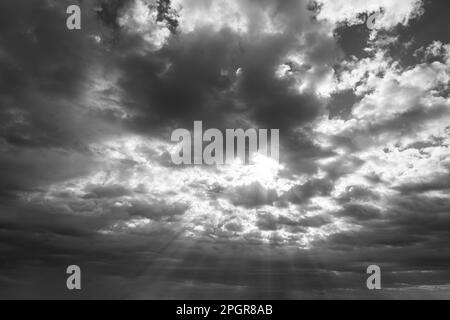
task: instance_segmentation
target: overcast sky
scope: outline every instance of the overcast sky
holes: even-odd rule
[[[450,297],[450,33],[448,22],[450,3],[444,0],[294,0],[172,0],[170,10],[158,12],[157,0],[59,1],[0,0],[0,298],[265,298],[288,299],[315,298],[446,298]],[[280,163],[261,157],[251,165],[174,166],[170,158],[175,146],[169,139],[174,128],[192,129],[194,120],[203,120],[203,128],[280,128]],[[82,291],[66,290],[66,266],[79,265],[82,271]],[[366,268],[373,263],[382,269],[382,290],[370,291],[366,288]],[[82,11],[81,30],[66,29],[66,6],[78,2]],[[365,24],[368,14],[380,13],[373,26]]]

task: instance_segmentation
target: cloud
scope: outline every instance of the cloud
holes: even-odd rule
[[[326,196],[330,194],[333,188],[332,181],[325,179],[317,179],[313,180],[310,180],[305,183],[306,184],[295,186],[291,189],[284,195],[290,202],[299,204],[306,203],[314,196]]]
[[[228,196],[234,205],[241,205],[247,207],[256,207],[264,205],[271,205],[275,202],[277,198],[277,192],[273,189],[267,189],[263,187],[259,182],[255,182],[249,185],[239,186],[235,187],[232,191],[228,191]]]
[[[420,15],[422,6],[422,0],[411,0],[403,1],[400,3],[387,0],[377,1],[364,1],[360,0],[354,1],[349,5],[343,1],[320,0],[318,3],[320,8],[317,17],[319,19],[325,19],[335,24],[341,22],[346,22],[350,24],[354,24],[365,23],[361,18],[361,14],[365,13],[366,14],[376,12],[383,11],[375,25],[384,28],[391,28],[399,24],[407,24],[411,18],[412,19]]]
[[[171,0],[169,10],[162,15],[157,1],[143,0],[81,2],[83,30],[69,33],[64,24],[66,2],[44,1],[4,1],[0,4],[0,234],[2,256],[0,297],[73,297],[61,287],[64,267],[75,263],[81,266],[87,282],[80,297],[93,298],[290,298],[443,296],[448,293],[449,187],[450,157],[448,32],[429,25],[446,26],[445,3],[414,1],[319,1],[315,7],[306,1],[211,1]],[[169,140],[172,128],[191,128],[194,120],[202,120],[205,128],[280,128],[280,164],[260,156],[251,165],[197,166],[174,167],[169,158],[174,146]],[[384,292],[366,293],[364,271],[369,263],[382,266]],[[376,32],[362,29],[362,15],[383,10]]]

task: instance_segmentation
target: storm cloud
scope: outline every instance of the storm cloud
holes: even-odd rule
[[[301,299],[306,298],[446,298],[450,291],[450,99],[450,51],[447,2],[422,0],[394,1],[289,1],[155,0],[80,1],[82,30],[66,29],[66,9],[73,1],[37,0],[2,0],[0,4],[0,244],[0,298],[152,298],[156,299],[195,298]],[[202,121],[204,128],[280,129],[280,163],[263,156],[248,164],[177,166],[170,161],[175,146],[169,137],[175,128],[193,129],[193,121]],[[74,294],[65,287],[67,265],[79,265],[83,271],[83,290]],[[383,290],[369,291],[366,287],[366,268],[373,263],[382,267]],[[373,29],[367,26],[366,18],[377,11],[381,14]]]

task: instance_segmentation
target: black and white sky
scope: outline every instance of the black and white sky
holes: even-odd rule
[[[450,59],[449,0],[171,0],[169,10],[161,10],[161,1],[153,0],[57,0],[0,0],[0,298],[102,298],[121,299],[218,298],[291,299],[318,298],[450,298]],[[194,120],[202,120],[205,128],[280,128],[280,163],[261,157],[250,165],[231,164],[219,166],[174,166],[170,158],[175,146],[169,138],[174,128],[192,128]],[[82,268],[82,290],[75,292],[66,289],[66,266],[74,264]],[[366,268],[373,263],[382,268],[382,290],[370,291],[366,289]],[[82,9],[82,30],[66,29],[66,7],[77,3]],[[366,16],[380,12],[372,29],[366,25]]]

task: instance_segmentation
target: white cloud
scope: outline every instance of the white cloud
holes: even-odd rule
[[[154,50],[160,49],[166,42],[170,35],[170,31],[164,23],[156,21],[157,14],[156,5],[156,0],[134,0],[121,11],[118,20],[118,24],[123,27],[131,34],[137,34],[142,36],[142,37],[149,46],[145,49]]]
[[[217,31],[225,27],[227,27],[236,32],[240,33],[244,33],[248,31],[248,27],[249,21],[241,5],[241,1],[233,1],[220,0],[216,1],[206,0],[199,1],[195,0],[174,0],[172,5],[180,10],[180,28],[182,32],[191,32],[198,28],[205,27],[213,28],[216,32]]]

